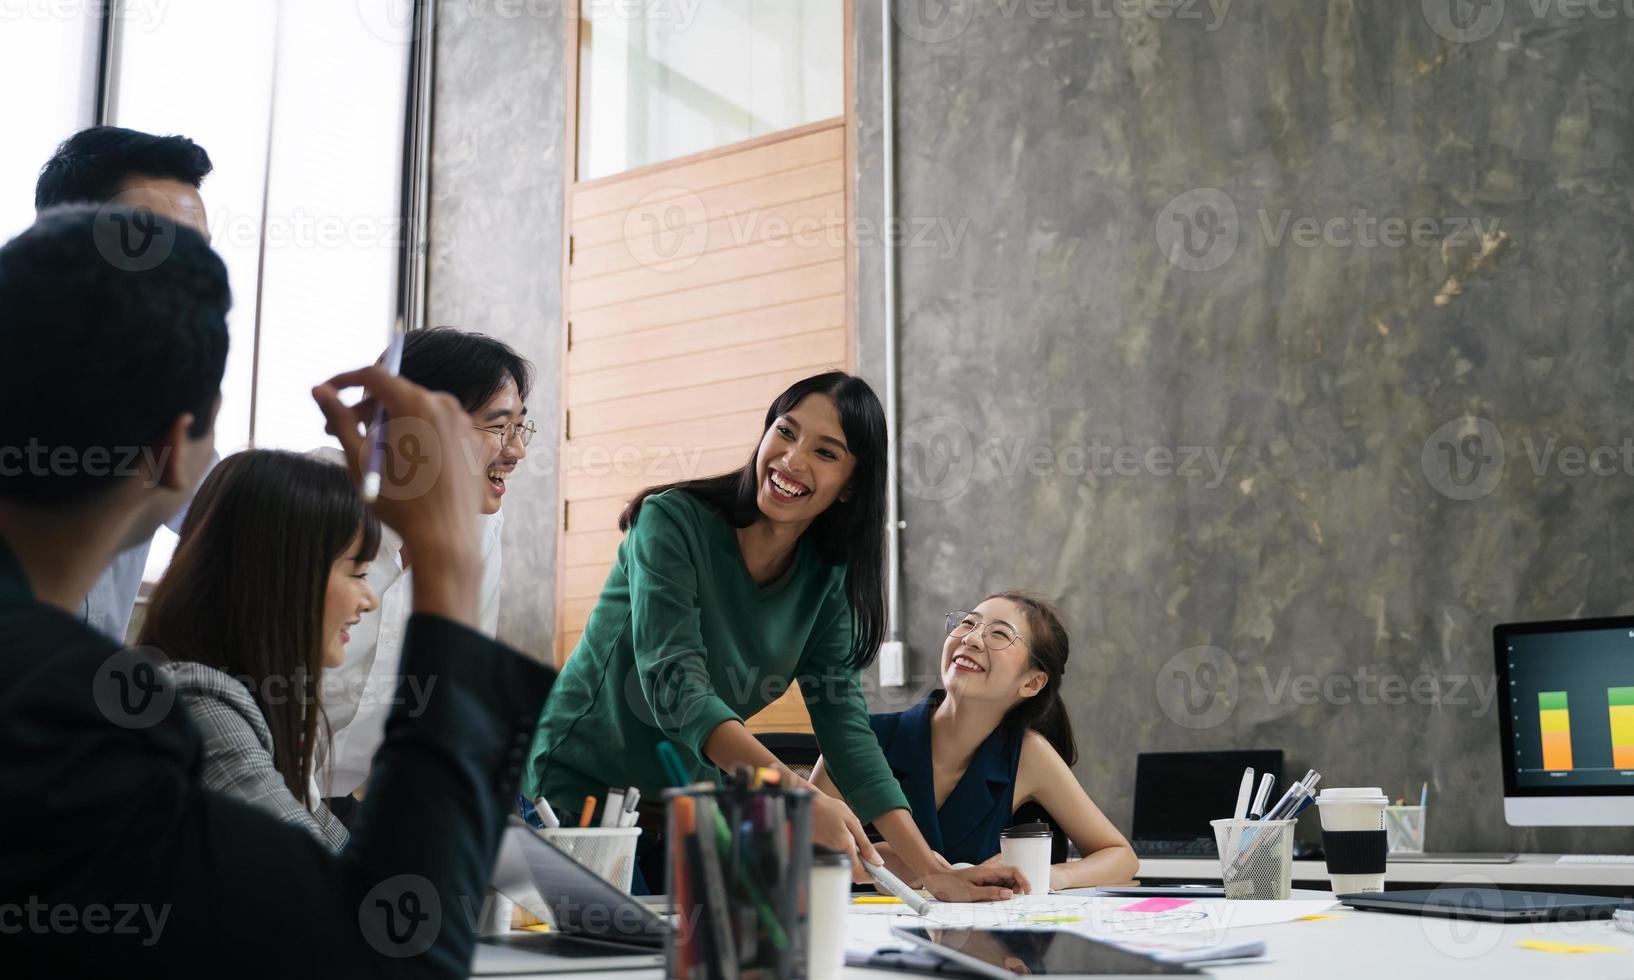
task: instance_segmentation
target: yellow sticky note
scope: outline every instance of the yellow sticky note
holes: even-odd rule
[[[1314,914],[1297,918],[1295,921],[1304,922],[1312,922],[1340,918],[1340,916],[1331,914]]]
[[[1608,953],[1630,952],[1629,948],[1625,947],[1601,945],[1581,945],[1545,940],[1522,940],[1517,943],[1518,947],[1543,952],[1561,954]]]
[[[892,896],[861,896],[853,899],[853,904],[864,905],[880,905],[905,904],[902,899]]]
[[[525,931],[544,932],[551,932],[551,926],[547,923],[542,922],[522,927]]]
[[[1038,924],[1051,924],[1074,923],[1082,922],[1083,918],[1076,916],[1036,916],[1026,918],[1022,920],[1027,923]]]

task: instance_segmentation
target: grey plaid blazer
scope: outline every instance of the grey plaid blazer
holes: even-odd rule
[[[284,821],[303,827],[333,852],[338,852],[349,838],[345,826],[320,802],[314,802],[315,811],[308,811],[291,793],[274,765],[270,730],[259,707],[248,689],[226,672],[195,662],[174,662],[166,667],[176,688],[178,701],[184,704],[202,736],[204,751],[202,779],[207,787],[242,800]]]

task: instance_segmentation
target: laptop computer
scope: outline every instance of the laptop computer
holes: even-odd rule
[[[1362,910],[1498,922],[1580,921],[1610,918],[1615,910],[1627,905],[1626,900],[1605,897],[1502,889],[1471,886],[1444,886],[1434,889],[1352,894],[1335,896],[1345,905]]]
[[[1410,852],[1408,853],[1390,853],[1387,860],[1392,863],[1450,863],[1473,864],[1513,864],[1518,856],[1515,852]]]
[[[547,917],[556,925],[552,932],[521,932],[479,938],[472,968],[473,975],[544,974],[610,970],[648,969],[664,964],[663,950],[670,926],[644,903],[612,886],[577,862],[514,815],[504,832],[492,882],[493,889],[539,917]]]
[[[1131,842],[1136,854],[1145,857],[1218,857],[1211,820],[1232,816],[1245,767],[1255,768],[1256,786],[1262,773],[1271,772],[1277,780],[1273,801],[1284,791],[1282,750],[1138,753]]]

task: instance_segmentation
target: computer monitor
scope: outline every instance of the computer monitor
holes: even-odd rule
[[[1624,617],[1500,625],[1493,629],[1503,761],[1506,823],[1515,826],[1634,826],[1634,616]]]

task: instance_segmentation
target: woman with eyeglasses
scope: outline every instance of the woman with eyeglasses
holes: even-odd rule
[[[741,469],[713,477],[648,489],[631,500],[618,525],[627,533],[602,592],[541,716],[522,790],[571,827],[593,796],[598,819],[610,788],[639,788],[643,809],[639,890],[662,883],[662,791],[671,784],[657,751],[666,742],[678,750],[690,781],[746,767],[778,768],[785,786],[809,786],[756,739],[743,722],[798,683],[842,798],[816,794],[812,829],[815,842],[880,863],[861,825],[871,821],[891,845],[905,874],[944,900],[1004,898],[1026,886],[1018,871],[1000,866],[955,872],[924,841],[869,726],[860,675],[884,640],[883,543],[887,441],[884,413],[872,389],[859,378],[833,371],[796,382],[769,406],[758,443]]]
[[[1026,593],[1002,592],[987,597],[972,610],[948,613],[940,669],[943,687],[906,712],[872,715],[871,726],[912,808],[913,817],[926,840],[948,861],[978,865],[997,859],[1001,832],[1026,803],[1039,803],[1084,856],[1052,866],[1050,882],[1033,882],[1034,892],[1108,884],[1133,878],[1139,863],[1127,841],[1091,800],[1071,770],[1078,754],[1060,691],[1069,651],[1068,636],[1056,610],[1048,602]],[[813,773],[813,782],[826,793],[835,793],[826,755]]]
[[[508,483],[525,457],[536,426],[526,417],[532,370],[528,362],[507,345],[487,336],[446,327],[410,331],[404,341],[399,375],[429,390],[452,395],[471,417],[464,444],[455,456],[479,489],[481,548],[484,566],[478,627],[489,637],[497,634],[500,592],[502,504]],[[396,698],[423,699],[430,691],[398,690],[402,644],[410,612],[414,556],[395,532],[386,527],[367,580],[380,601],[377,608],[352,629],[343,664],[327,673],[321,698],[334,734],[320,784],[331,808],[342,820],[348,819],[355,803],[351,796],[364,786],[375,754],[384,740],[384,723]],[[413,486],[415,460],[387,458],[384,462]],[[338,461],[345,460],[336,449],[320,449],[314,454]]]

